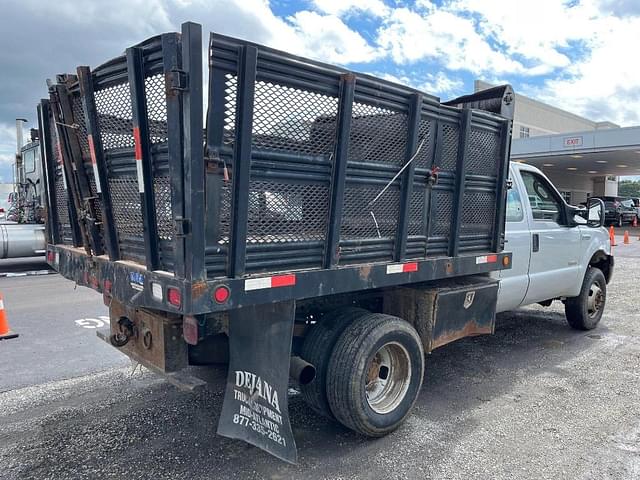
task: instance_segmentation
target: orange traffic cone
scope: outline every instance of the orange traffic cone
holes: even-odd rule
[[[13,333],[10,329],[9,326],[4,309],[4,299],[2,293],[0,293],[0,340],[15,338],[19,336],[17,333]]]
[[[616,246],[615,239],[615,235],[614,228],[611,224],[609,231],[610,245],[613,246],[611,247]]]
[[[626,229],[624,233],[624,238],[623,242],[624,244],[628,244],[630,243],[629,238],[629,233]]]

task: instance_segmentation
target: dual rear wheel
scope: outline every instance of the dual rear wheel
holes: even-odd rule
[[[410,412],[420,391],[424,370],[424,353],[421,340],[413,327],[406,321],[389,315],[372,313],[356,308],[347,308],[327,315],[306,337],[301,354],[303,358],[316,366],[316,377],[314,381],[302,387],[303,396],[309,405],[316,411],[330,418],[334,418],[347,427],[366,436],[376,437],[385,435],[398,427]]]

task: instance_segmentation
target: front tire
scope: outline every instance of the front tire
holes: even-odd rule
[[[572,328],[580,330],[590,330],[595,328],[601,319],[604,309],[606,301],[606,280],[601,270],[594,267],[589,267],[585,275],[580,293],[577,297],[568,298],[565,303],[565,312],[568,323]]]
[[[424,351],[419,335],[409,323],[399,318],[383,314],[370,314],[349,325],[344,331],[335,345],[327,371],[327,398],[332,412],[336,419],[347,427],[361,434],[372,437],[384,436],[394,430],[402,423],[413,407],[421,388],[424,371]]]

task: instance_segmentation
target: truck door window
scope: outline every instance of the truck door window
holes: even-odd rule
[[[545,179],[538,175],[527,171],[521,171],[521,175],[525,185],[534,220],[551,221],[559,223],[560,213],[560,200],[556,198],[551,187]]]
[[[524,214],[523,210],[522,203],[519,192],[514,186],[508,190],[507,198],[506,215],[506,222],[521,222],[524,218]]]
[[[32,150],[27,150],[23,152],[23,162],[25,170],[24,169],[25,173],[31,173],[35,172],[35,164],[36,160],[35,155],[35,149],[30,149]]]

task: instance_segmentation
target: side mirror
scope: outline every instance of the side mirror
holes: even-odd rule
[[[594,228],[598,228],[604,226],[605,216],[605,210],[604,203],[601,199],[595,198],[590,198],[585,207],[576,207],[567,205],[566,217],[568,220],[569,226],[585,225]]]
[[[593,228],[598,228],[604,226],[605,216],[605,208],[604,203],[601,199],[595,198],[590,198],[587,203],[585,208],[580,208],[570,207],[573,211],[573,216],[580,217],[580,221],[574,219],[574,225],[586,225]],[[572,216],[567,217],[572,219]]]

